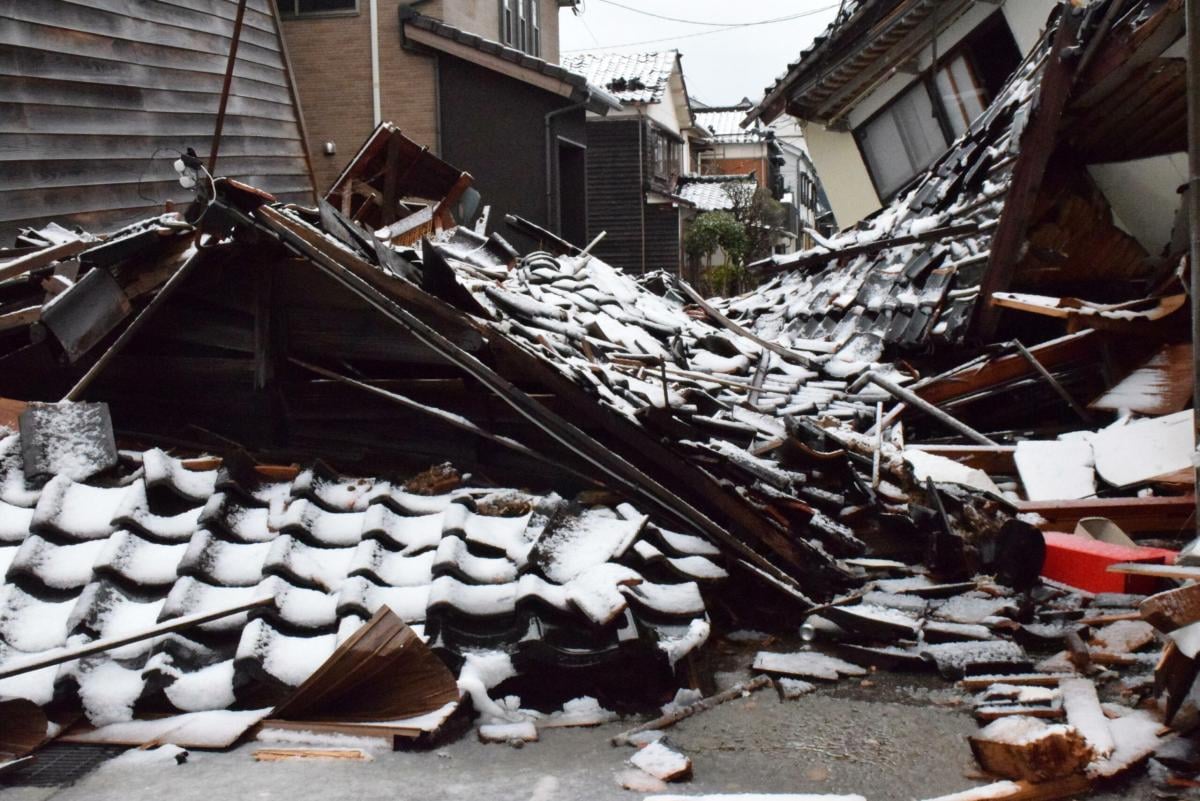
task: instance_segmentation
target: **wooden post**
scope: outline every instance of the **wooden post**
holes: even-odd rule
[[[236,60],[246,7],[246,0],[239,0],[225,74],[221,92],[217,116],[208,165],[209,174],[214,174],[219,150],[223,127]]]
[[[1193,408],[1200,397],[1200,348],[1196,347],[1200,339],[1200,61],[1200,0],[1186,0],[1187,77],[1188,113],[1188,150],[1189,176],[1187,198],[1189,205],[1189,265],[1191,281],[1191,329],[1193,348]],[[1193,517],[1196,533],[1200,538],[1200,493],[1196,493],[1196,513]],[[1195,414],[1196,422],[1194,444],[1200,448],[1200,414]],[[1195,471],[1195,479],[1200,487],[1200,464]]]

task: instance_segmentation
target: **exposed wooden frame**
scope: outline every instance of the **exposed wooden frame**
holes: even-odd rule
[[[980,302],[975,307],[974,330],[981,340],[993,339],[1000,318],[1000,309],[991,302],[993,293],[1005,290],[1011,285],[1039,191],[1057,141],[1057,137],[1075,78],[1075,46],[1083,16],[1082,10],[1064,4],[1049,57],[1043,71],[1031,119],[1021,134],[1018,159],[1014,166],[1004,207],[992,240],[987,268],[979,289]]]

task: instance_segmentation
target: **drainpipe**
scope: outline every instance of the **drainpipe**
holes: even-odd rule
[[[558,218],[557,211],[553,202],[554,153],[553,123],[554,119],[565,114],[582,109],[587,107],[589,101],[585,100],[575,104],[551,111],[544,115],[545,159],[546,174],[545,179],[545,197],[547,218],[546,222],[548,228],[561,235],[561,222]]]
[[[373,127],[378,127],[382,121],[380,71],[378,11],[378,0],[370,0],[369,5],[370,27],[370,44],[373,114]]]

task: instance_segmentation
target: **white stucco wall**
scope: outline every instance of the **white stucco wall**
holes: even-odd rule
[[[804,127],[809,151],[827,194],[839,227],[851,225],[880,208],[880,202],[852,134],[848,132],[831,131],[816,123]],[[1037,42],[1045,23],[1057,0],[1006,0],[1000,7],[1022,53],[1026,52]],[[847,114],[846,119],[851,128],[858,127],[917,80],[916,74],[897,73],[882,83]],[[937,52],[943,55],[998,9],[993,3],[975,3],[938,36]],[[933,63],[933,46],[929,45],[919,53],[916,59],[919,71],[928,70]]]
[[[1173,227],[1182,201],[1178,189],[1187,182],[1187,156],[1180,153],[1120,163],[1093,165],[1088,168],[1097,185],[1110,203],[1117,225],[1138,240],[1151,256],[1159,256],[1170,241]]]
[[[849,226],[882,207],[857,146],[851,134],[842,132],[832,132],[817,124],[807,124],[803,129],[811,157],[829,201],[838,227]]]

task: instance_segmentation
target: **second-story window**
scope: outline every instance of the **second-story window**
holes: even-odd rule
[[[541,51],[540,40],[541,25],[540,0],[500,0],[500,42],[534,56],[540,56]]]
[[[284,17],[295,17],[352,14],[358,12],[358,0],[280,0],[279,5],[280,15]]]
[[[952,141],[965,132],[972,121],[982,113],[1019,63],[1020,53],[1003,14],[997,11],[961,41],[944,57],[939,59],[936,68],[926,73],[854,131],[867,166],[881,200],[888,201],[944,152]]]
[[[518,7],[518,16],[517,33],[515,46],[524,52],[528,52],[528,17],[527,13],[528,5],[528,0],[516,0]]]
[[[515,46],[515,7],[519,0],[500,0],[500,39],[501,43],[511,46]]]
[[[947,147],[948,141],[936,116],[930,95],[924,82],[919,82],[902,94],[863,126],[858,133],[861,148],[881,198],[890,198],[914,176],[930,165]]]
[[[535,56],[541,56],[540,38],[541,24],[540,0],[529,0],[530,4],[529,22],[530,32],[530,45],[526,51]]]

